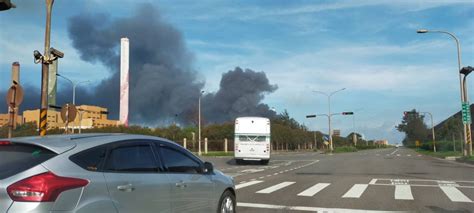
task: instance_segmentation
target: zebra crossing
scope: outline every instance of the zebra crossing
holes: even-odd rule
[[[385,193],[389,192],[393,193],[392,197],[396,200],[405,201],[411,201],[416,200],[412,192],[413,188],[424,187],[439,188],[444,193],[445,197],[452,202],[473,203],[474,198],[470,198],[459,189],[470,190],[474,190],[474,181],[454,181],[432,180],[387,179],[373,179],[367,184],[359,184],[361,183],[353,184],[341,197],[341,199],[357,199],[362,197],[369,187],[388,186],[394,187],[394,191],[383,189]],[[284,181],[268,186],[265,181],[261,180],[254,180],[256,181],[242,182],[236,185],[236,189],[250,188],[254,187],[260,189],[254,193],[259,194],[270,194],[290,189],[289,191],[296,191],[290,188],[299,185],[294,181]],[[322,194],[326,190],[335,184],[325,182],[323,183],[315,183],[299,192],[294,195],[300,197],[312,197],[318,194]],[[266,188],[259,187],[259,185],[264,185]]]

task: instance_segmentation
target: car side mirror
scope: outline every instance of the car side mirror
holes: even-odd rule
[[[209,174],[207,173],[213,173],[214,167],[213,169],[213,164],[209,162],[205,162],[204,164],[203,173]]]

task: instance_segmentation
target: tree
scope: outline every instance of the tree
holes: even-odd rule
[[[405,134],[405,138],[402,143],[406,146],[415,146],[415,141],[425,142],[429,140],[429,136],[430,132],[425,123],[424,122],[424,116],[420,114],[414,109],[412,111],[406,112],[403,118],[402,117],[402,122],[396,127],[398,131],[406,133]]]

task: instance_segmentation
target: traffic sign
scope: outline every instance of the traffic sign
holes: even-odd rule
[[[64,122],[72,122],[76,118],[77,112],[76,106],[72,104],[66,104],[62,107],[61,112],[61,117]]]
[[[20,105],[22,103],[24,95],[23,90],[21,86],[17,84],[11,86],[7,93],[6,100],[8,106],[12,107],[16,107]]]
[[[464,124],[471,124],[471,117],[470,106],[469,102],[463,102],[462,105],[462,119]]]

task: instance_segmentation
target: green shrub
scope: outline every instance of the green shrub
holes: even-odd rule
[[[340,147],[335,147],[333,151],[335,153],[350,152],[355,152],[358,150],[355,147],[351,146],[342,146]]]

